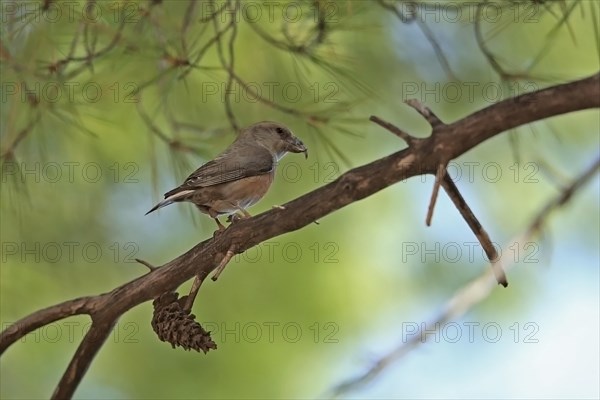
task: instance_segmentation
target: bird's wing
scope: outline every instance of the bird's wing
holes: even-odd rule
[[[165,193],[165,198],[184,190],[191,190],[220,184],[248,177],[269,173],[274,167],[275,162],[270,152],[262,146],[246,144],[245,146],[237,146],[234,144],[228,149],[213,160],[208,162],[200,167],[189,176],[181,186]]]

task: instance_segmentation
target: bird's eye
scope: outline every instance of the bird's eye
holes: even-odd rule
[[[282,133],[283,135],[284,131],[281,127],[277,127],[276,130],[277,133],[281,135]]]

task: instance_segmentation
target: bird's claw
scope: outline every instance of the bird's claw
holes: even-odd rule
[[[214,231],[213,234],[213,238],[222,233],[226,230],[226,227],[217,219],[219,218],[214,217],[214,219],[216,222],[218,226],[218,230]]]
[[[247,218],[246,217],[236,213],[229,215],[226,221],[232,224],[233,224],[245,218]]]

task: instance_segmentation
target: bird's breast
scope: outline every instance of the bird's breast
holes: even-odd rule
[[[248,208],[256,203],[265,195],[273,181],[274,175],[274,171],[267,174],[244,178],[236,181],[223,184],[221,188],[221,192],[223,199],[226,199],[244,209]]]

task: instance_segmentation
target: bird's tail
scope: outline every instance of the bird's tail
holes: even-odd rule
[[[193,190],[184,190],[167,197],[163,200],[157,204],[144,215],[146,215],[161,208],[171,204],[175,202],[184,200],[189,194],[193,192]]]

